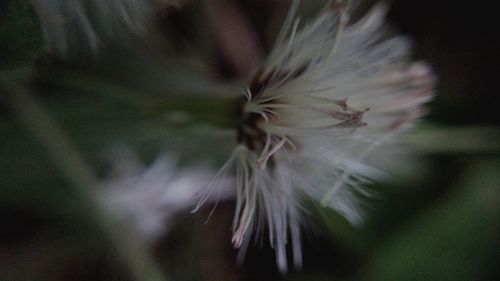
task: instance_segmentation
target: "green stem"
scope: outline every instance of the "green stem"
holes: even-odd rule
[[[405,137],[405,140],[413,146],[417,150],[421,152],[442,154],[459,153],[480,153],[487,154],[500,152],[500,129],[493,126],[440,126],[436,125],[432,126],[428,125],[419,128]]]
[[[17,117],[40,143],[44,146],[52,160],[57,166],[76,194],[81,198],[82,202],[95,220],[96,224],[109,240],[117,252],[126,264],[134,278],[139,281],[162,281],[166,280],[160,270],[147,252],[144,245],[133,236],[126,226],[111,217],[107,209],[95,195],[98,184],[97,178],[78,152],[61,131],[57,125],[45,111],[42,106],[18,81],[4,75],[0,79],[0,87],[4,93],[4,99],[7,105]]]
[[[43,72],[42,79],[52,84],[69,89],[73,89],[82,91],[102,97],[109,98],[121,103],[134,106],[138,109],[150,114],[157,116],[167,116],[172,113],[176,114],[180,113],[188,117],[190,121],[189,124],[197,124],[202,123],[209,124],[215,127],[233,129],[239,125],[240,119],[239,109],[243,100],[241,96],[237,93],[233,96],[223,95],[214,91],[200,92],[191,92],[187,91],[183,92],[176,90],[165,95],[160,96],[131,89],[113,81],[104,80],[81,73],[61,70],[48,69]]]

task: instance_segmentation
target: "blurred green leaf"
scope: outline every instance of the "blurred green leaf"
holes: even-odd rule
[[[17,66],[31,62],[39,55],[42,49],[43,45],[42,31],[35,14],[27,1],[21,0],[11,0],[0,2],[0,70],[10,69]]]
[[[320,226],[326,237],[331,238],[335,242],[340,244],[351,251],[360,253],[367,245],[361,234],[360,229],[353,226],[337,212],[327,207],[322,207],[319,202],[310,200],[308,206],[311,212],[312,217],[318,224]]]
[[[411,225],[400,232],[396,237],[380,247],[373,256],[370,264],[361,280],[490,280],[495,271],[495,266],[499,257],[498,230],[500,226],[500,210],[499,206],[500,190],[500,163],[496,162],[490,163],[486,162],[472,166],[463,176],[463,181],[456,189],[455,193],[441,202],[421,216]]]

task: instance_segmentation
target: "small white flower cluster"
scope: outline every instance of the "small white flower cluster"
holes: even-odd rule
[[[148,167],[144,167],[138,157],[130,149],[120,149],[115,154],[112,161],[113,171],[111,176],[102,183],[98,196],[105,206],[120,219],[128,223],[144,241],[154,242],[162,235],[168,232],[171,220],[177,215],[190,209],[201,198],[198,194],[199,189],[211,179],[214,173],[210,169],[199,167],[192,167],[184,169],[176,169],[176,160],[165,154],[159,157]],[[209,198],[209,203],[234,197],[234,192],[229,188],[230,180],[225,178],[220,182],[221,186],[220,192]]]
[[[284,273],[287,269],[287,244],[292,244],[294,264],[299,268],[302,261],[300,237],[301,213],[299,197],[306,195],[336,210],[354,224],[359,224],[363,217],[358,197],[370,194],[362,187],[385,174],[376,160],[382,157],[390,158],[397,135],[413,124],[423,113],[422,105],[432,99],[433,77],[428,66],[421,62],[410,62],[409,53],[410,43],[407,38],[390,34],[384,22],[387,7],[378,4],[358,22],[349,24],[349,5],[344,1],[333,1],[313,20],[300,29],[299,22],[294,16],[299,2],[295,0],[284,28],[266,62],[245,90],[246,102],[242,108],[243,124],[239,129],[239,145],[217,176],[224,176],[236,169],[237,202],[233,228],[233,245],[240,249],[241,258],[253,236],[261,236],[267,228],[270,245],[275,248],[278,267]],[[217,188],[218,179],[214,179],[208,190]],[[195,210],[201,206],[202,200]]]

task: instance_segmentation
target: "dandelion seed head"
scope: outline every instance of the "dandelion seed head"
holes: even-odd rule
[[[299,197],[306,195],[337,211],[354,225],[361,225],[364,217],[363,207],[366,203],[361,199],[371,197],[372,193],[366,188],[371,182],[387,178],[388,174],[376,160],[381,157],[394,158],[393,144],[398,141],[397,136],[412,126],[426,111],[421,106],[432,98],[434,79],[429,66],[423,62],[410,62],[409,53],[411,42],[405,37],[392,35],[383,20],[388,7],[383,4],[376,6],[358,22],[349,23],[349,15],[352,10],[351,1],[334,1],[312,21],[300,28],[300,21],[293,16],[298,4],[294,1],[284,27],[265,63],[250,82],[245,92],[245,101],[241,110],[242,122],[238,130],[238,146],[221,171],[226,174],[235,166],[237,202],[233,226],[233,245],[239,249],[242,258],[251,238],[261,236],[266,227],[271,246],[275,249],[278,268],[285,273],[287,269],[287,245],[291,245],[295,266],[301,267],[300,227],[303,222]]]

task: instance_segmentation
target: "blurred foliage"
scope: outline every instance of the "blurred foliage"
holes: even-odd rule
[[[207,226],[203,224],[208,213],[179,216],[171,233],[150,249],[172,280],[454,280],[499,280],[497,269],[500,259],[500,171],[499,152],[500,138],[495,99],[496,88],[488,85],[495,60],[484,60],[499,44],[492,41],[487,47],[482,40],[493,38],[489,32],[478,38],[471,30],[478,23],[469,16],[474,13],[449,0],[438,4],[428,1],[396,1],[390,17],[403,31],[415,37],[418,57],[429,58],[441,78],[437,100],[431,104],[431,116],[409,139],[419,154],[417,172],[388,183],[380,183],[372,188],[383,196],[371,201],[366,224],[358,228],[352,227],[336,213],[312,203],[306,206],[310,214],[304,240],[304,269],[285,276],[276,273],[273,250],[267,245],[251,248],[243,266],[235,266],[235,252],[230,246],[231,203],[220,204]],[[177,10],[168,9],[159,15],[169,25],[167,35],[172,42],[182,41],[183,50],[146,49],[139,43],[135,46],[120,46],[120,42],[104,47],[97,58],[72,62],[63,62],[46,53],[41,55],[41,33],[27,1],[0,1],[0,65],[2,70],[33,62],[28,87],[102,179],[109,173],[108,152],[116,145],[126,145],[136,151],[145,163],[151,163],[160,152],[174,153],[182,167],[195,163],[219,168],[235,143],[235,133],[227,129],[237,116],[238,82],[231,84],[213,80],[225,76],[224,60],[203,31],[209,29],[203,21],[203,4],[195,3]],[[0,280],[130,280],[126,270],[96,226],[80,198],[71,190],[49,158],[46,150],[13,115],[10,107],[0,99],[0,189]],[[253,21],[274,18],[273,10],[281,7],[262,1],[240,1]],[[259,21],[259,38],[266,40],[277,26],[266,26]],[[198,58],[186,58],[193,50],[190,42],[203,45]],[[458,40],[453,34],[444,37],[457,21],[460,28]],[[309,1],[304,13],[317,9],[321,1]],[[473,7],[479,16],[485,7]],[[220,120],[220,112],[229,112]]]
[[[430,206],[396,233],[392,239],[377,247],[361,280],[493,280],[496,273],[497,262],[500,258],[498,235],[500,227],[500,173],[500,162],[496,160],[486,159],[470,165],[464,173],[459,176],[459,182],[451,193]]]
[[[42,36],[42,31],[37,19],[36,15],[27,0],[5,0],[0,3],[0,70],[10,69],[14,67],[32,62],[41,52],[43,43]]]

